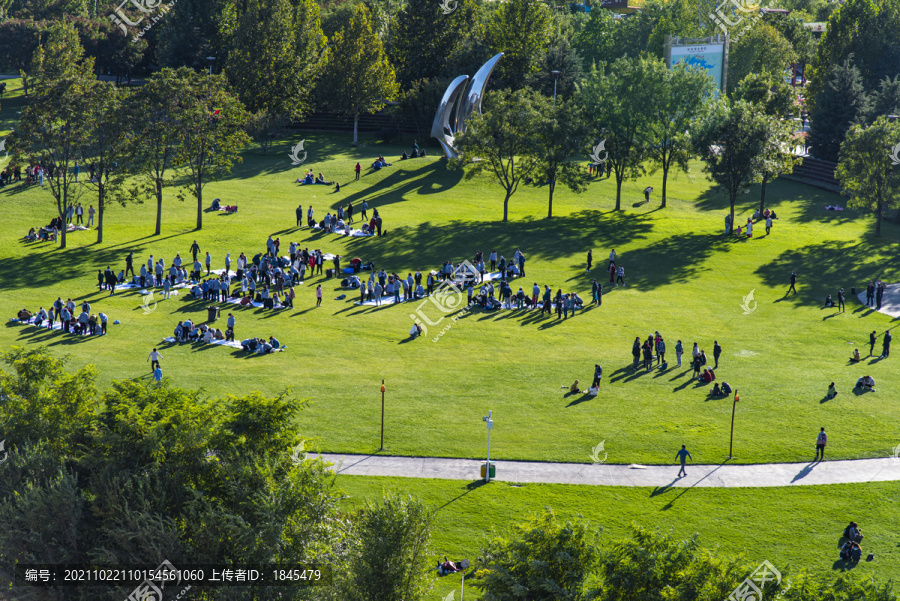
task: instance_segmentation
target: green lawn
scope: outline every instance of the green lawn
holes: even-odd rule
[[[503,529],[550,505],[561,518],[581,517],[602,530],[601,542],[605,544],[629,536],[628,527],[632,521],[686,538],[697,533],[703,546],[730,555],[743,554],[752,565],[767,560],[782,572],[838,573],[843,563],[838,561],[838,540],[850,519],[858,522],[865,536],[863,551],[875,553],[875,562],[860,562],[853,570],[875,577],[880,584],[900,576],[900,539],[895,523],[899,507],[894,483],[819,486],[772,489],[650,488],[623,488],[563,485],[489,483],[347,476],[338,478],[337,486],[349,496],[345,503],[350,509],[360,506],[364,499],[378,498],[385,492],[409,493],[419,497],[435,510],[432,550],[435,560],[446,555],[453,559],[475,559],[492,528]],[[428,597],[435,600],[460,586],[459,577],[450,576],[437,579],[436,590]]]
[[[583,196],[559,191],[552,220],[546,219],[546,187],[523,186],[510,203],[511,222],[502,224],[502,190],[487,177],[468,180],[436,156],[403,162],[353,182],[352,169],[357,160],[368,166],[379,152],[393,160],[405,147],[365,142],[354,150],[347,134],[296,133],[266,156],[252,147],[229,179],[209,185],[204,195],[241,207],[236,215],[206,213],[203,231],[193,232],[196,207],[167,190],[162,236],[153,237],[155,202],[109,208],[104,243],[96,245],[94,232],[76,232],[63,252],[48,244],[25,244],[20,240],[30,227],[48,223],[54,212],[48,191],[16,185],[0,192],[4,218],[0,223],[0,312],[10,318],[21,308],[47,307],[58,296],[85,299],[120,322],[103,338],[84,340],[12,325],[2,329],[0,345],[44,345],[69,358],[71,367],[96,364],[101,382],[149,376],[147,355],[154,345],[162,349],[164,373],[182,387],[203,388],[210,396],[259,390],[272,395],[289,387],[297,397],[311,399],[299,425],[321,451],[368,453],[378,448],[381,379],[387,382],[385,451],[392,454],[475,457],[483,455],[486,436],[481,417],[494,410],[493,458],[588,462],[592,446],[604,440],[610,463],[669,463],[680,444],[687,444],[696,462],[715,463],[727,456],[731,401],[707,399],[706,389],[690,381],[688,368],[638,374],[630,370],[632,340],[659,330],[667,339],[673,366],[675,341],[697,342],[711,355],[714,338],[725,348],[718,377],[740,390],[734,445],[737,462],[802,461],[812,457],[815,436],[822,425],[830,432],[828,458],[885,457],[900,441],[896,420],[900,376],[890,360],[847,365],[853,347],[863,349],[869,331],[894,328],[891,318],[865,309],[851,298],[846,315],[822,309],[824,294],[861,285],[874,276],[897,282],[898,227],[887,223],[881,239],[872,238],[872,218],[823,210],[840,197],[785,180],[770,185],[767,197],[780,216],[770,237],[758,226],[753,240],[726,239],[722,234],[727,201],[711,187],[695,161],[691,173],[669,182],[669,207],[660,211],[657,192],[648,205],[634,207],[646,185],[662,189],[659,174],[625,184],[622,212],[614,212],[614,181],[597,180]],[[517,246],[528,256],[526,290],[535,282],[590,296],[590,275],[584,273],[585,254],[591,247],[601,269],[610,248],[618,250],[629,286],[608,290],[602,305],[564,321],[518,312],[468,313],[435,343],[430,339],[448,320],[431,329],[427,338],[405,343],[415,305],[362,308],[352,305],[353,296],[337,302],[337,281],[314,277],[299,288],[296,309],[277,313],[237,308],[237,337],[277,335],[289,351],[265,357],[247,357],[232,349],[160,345],[179,319],[205,319],[204,303],[173,297],[145,315],[139,294],[107,295],[96,291],[96,271],[110,265],[122,270],[128,251],[144,262],[149,254],[171,261],[177,251],[185,257],[194,238],[221,268],[225,253],[256,255],[270,234],[309,247],[362,259],[404,274],[495,249],[509,258]],[[357,205],[364,199],[381,211],[388,234],[380,238],[343,238],[294,228],[294,207],[314,205],[318,216],[352,200]],[[599,398],[565,397],[561,388],[577,377],[586,386],[598,361],[605,369]],[[342,183],[339,194],[324,186],[299,187],[291,182],[308,167]],[[22,102],[14,93],[1,101],[0,128],[10,129]],[[850,388],[866,372],[878,380],[878,392],[856,397]],[[289,148],[305,137],[308,162],[292,169]],[[737,221],[746,220],[760,196],[757,187],[739,203]],[[791,268],[799,273],[799,295],[784,297]],[[321,282],[326,290],[324,306],[315,310],[314,288]],[[740,304],[752,290],[757,306],[748,316]],[[825,389],[834,379],[841,395],[825,403]]]

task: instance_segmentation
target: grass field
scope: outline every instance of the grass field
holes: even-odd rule
[[[250,147],[230,178],[209,185],[204,195],[240,206],[238,214],[206,213],[203,231],[193,232],[196,207],[166,191],[162,236],[153,237],[155,203],[110,207],[102,245],[91,231],[72,234],[63,252],[51,244],[21,242],[29,227],[49,223],[54,211],[48,191],[16,185],[0,191],[0,313],[12,318],[19,308],[47,307],[58,296],[88,301],[122,325],[111,325],[108,337],[83,340],[10,324],[0,332],[0,345],[47,345],[75,367],[96,364],[102,384],[115,379],[149,377],[148,352],[160,346],[164,373],[182,387],[203,388],[210,396],[259,390],[272,395],[287,388],[311,402],[299,425],[321,451],[369,453],[378,448],[381,379],[387,380],[385,451],[392,454],[474,457],[483,455],[486,435],[481,416],[494,410],[493,458],[588,462],[592,446],[604,440],[610,463],[665,463],[685,443],[697,462],[716,463],[727,455],[732,402],[707,398],[707,389],[690,381],[690,368],[634,373],[630,369],[632,340],[659,330],[667,340],[672,367],[677,338],[689,349],[694,340],[711,355],[714,338],[724,349],[718,377],[740,390],[734,445],[737,462],[801,461],[812,457],[815,434],[824,425],[830,434],[828,458],[884,457],[900,440],[896,419],[900,378],[891,360],[848,365],[851,350],[864,347],[869,331],[896,327],[890,318],[849,301],[845,315],[822,308],[824,296],[878,277],[897,282],[898,227],[888,223],[880,240],[872,237],[873,219],[847,210],[837,214],[823,208],[844,199],[797,183],[779,181],[769,186],[768,202],[781,216],[769,237],[758,225],[753,240],[726,239],[722,234],[727,202],[692,163],[692,173],[669,182],[669,207],[660,211],[658,199],[634,208],[645,185],[662,186],[657,174],[624,185],[623,211],[614,212],[614,181],[597,180],[583,196],[560,190],[554,202],[554,218],[546,219],[546,188],[523,186],[510,203],[511,222],[502,224],[502,190],[487,177],[468,180],[437,157],[402,162],[354,182],[351,171],[357,160],[368,166],[378,153],[397,158],[404,148],[368,142],[351,149],[348,134],[297,133],[266,156]],[[430,330],[428,338],[405,342],[415,304],[364,309],[353,305],[354,294],[336,302],[338,281],[315,277],[300,287],[294,311],[235,310],[237,338],[276,335],[289,351],[260,358],[222,347],[159,344],[182,318],[205,320],[204,303],[174,296],[146,315],[139,294],[100,294],[95,286],[97,269],[124,267],[125,254],[134,251],[137,266],[150,254],[171,261],[177,251],[185,257],[194,238],[221,268],[225,252],[258,254],[270,234],[301,245],[368,261],[403,274],[493,250],[510,257],[517,246],[527,255],[525,289],[535,282],[590,298],[591,276],[583,269],[587,249],[593,249],[598,280],[610,248],[615,248],[626,271],[628,287],[607,289],[603,304],[564,321],[531,313],[471,311],[435,343],[430,339],[448,320]],[[381,212],[388,236],[364,239],[318,234],[294,227],[294,207],[314,205],[318,217],[351,200],[357,205],[364,199]],[[604,366],[604,378],[598,398],[566,397],[560,387],[578,377],[586,388],[597,362]],[[308,167],[342,183],[340,194],[324,186],[299,187],[291,182]],[[0,129],[10,129],[22,102],[16,91],[1,102]],[[856,396],[850,388],[866,372],[876,377],[879,392]],[[737,222],[745,221],[759,200],[756,187],[739,202]],[[293,169],[287,152],[304,137],[308,162]],[[785,296],[791,269],[799,273],[798,295]],[[833,379],[841,394],[826,403],[824,390]],[[315,309],[314,288],[323,283],[325,306]],[[752,291],[757,308],[747,315],[741,305]]]
[[[436,511],[432,550],[436,558],[475,559],[492,527],[500,531],[549,505],[564,520],[580,516],[595,527],[602,528],[601,542],[605,545],[630,535],[627,528],[632,521],[686,538],[698,533],[701,545],[728,555],[743,554],[752,565],[767,560],[787,575],[803,569],[812,573],[835,574],[845,567],[838,559],[838,541],[844,527],[851,519],[858,521],[866,537],[862,546],[866,553],[875,552],[875,562],[861,562],[853,569],[882,583],[900,576],[900,539],[896,527],[897,502],[894,483],[800,487],[785,489],[722,489],[702,488],[680,489],[621,488],[538,484],[514,485],[495,481],[491,483],[359,477],[338,477],[338,488],[348,494],[347,507],[359,507],[365,498],[374,499],[387,492],[410,493],[421,498]],[[429,599],[437,599],[460,585],[459,577],[450,576],[436,579],[436,589]]]

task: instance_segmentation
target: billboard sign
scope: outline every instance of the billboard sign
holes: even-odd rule
[[[725,75],[727,67],[727,52],[724,38],[696,43],[679,44],[676,37],[676,42],[668,45],[666,55],[667,62],[670,69],[680,64],[684,64],[705,69],[712,77],[720,90],[724,90]]]

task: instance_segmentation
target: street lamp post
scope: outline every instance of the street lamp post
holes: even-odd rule
[[[483,417],[483,420],[486,424],[488,432],[487,455],[487,459],[485,472],[486,482],[490,482],[490,444],[491,432],[493,425],[492,414],[492,410],[489,410],[488,416]]]
[[[208,56],[206,59],[209,63],[209,75],[212,75],[213,64],[217,57]]]
[[[552,69],[551,74],[553,76],[554,84],[554,89],[553,98],[555,104],[557,88],[557,83],[560,73],[561,72],[557,70],[553,70]]]
[[[736,407],[736,403],[740,401],[738,393],[736,388],[733,404],[733,410],[731,424],[730,449],[729,447],[729,458],[732,458],[733,444],[734,421],[735,417]]]
[[[381,407],[381,439],[380,446],[379,450],[383,450],[384,430],[384,418],[385,396],[385,389],[384,380],[382,380],[381,391],[382,400]]]

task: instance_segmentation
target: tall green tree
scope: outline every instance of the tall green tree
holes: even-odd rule
[[[249,117],[240,101],[229,92],[227,81],[223,75],[210,75],[192,72],[188,74],[190,91],[185,95],[185,102],[182,106],[182,117],[178,121],[178,147],[173,166],[186,169],[190,177],[187,188],[197,202],[197,213],[196,230],[202,229],[203,207],[203,189],[208,183],[230,173],[234,162],[241,162],[240,152],[249,139],[244,130]]]
[[[751,184],[760,181],[763,172],[769,119],[759,108],[742,101],[729,106],[723,102],[712,105],[696,123],[693,136],[696,148],[705,162],[705,169],[710,178],[725,191],[730,203],[730,223],[734,226],[734,209],[737,196],[747,190]]]
[[[58,215],[62,222],[60,248],[65,248],[67,241],[66,215],[70,207],[74,206],[84,189],[76,182],[72,169],[80,159],[80,150],[90,135],[88,117],[90,113],[91,90],[98,84],[93,75],[93,61],[82,57],[84,53],[74,28],[69,23],[59,22],[49,29],[45,42],[35,50],[31,71],[33,76],[34,95],[22,112],[18,126],[12,136],[12,146],[16,156],[32,162],[52,166],[53,174],[44,180],[55,203]]]
[[[890,122],[883,116],[867,127],[856,125],[849,130],[841,147],[836,176],[845,191],[850,194],[849,205],[874,212],[876,217],[875,236],[880,236],[884,209],[900,204],[900,167],[894,162],[895,150],[900,144],[900,122]]]
[[[842,64],[835,64],[829,72],[827,80],[816,97],[810,116],[810,124],[809,141],[813,154],[818,158],[830,161],[837,161],[840,147],[848,130],[852,125],[863,123],[870,110],[870,98],[867,94],[859,69],[853,64],[853,56],[845,58]]]
[[[599,557],[595,532],[582,521],[561,521],[549,509],[514,526],[507,532],[493,536],[482,551],[477,564],[474,585],[483,590],[485,601],[512,601],[522,599],[533,601],[579,601],[590,598],[586,589],[587,581],[597,568]]]
[[[593,70],[586,80],[580,92],[580,102],[591,121],[590,125],[598,139],[602,139],[608,156],[607,160],[616,176],[616,201],[615,210],[621,210],[621,190],[623,182],[628,179],[633,179],[644,173],[643,161],[647,153],[640,139],[647,125],[646,113],[638,109],[647,104],[649,91],[642,80],[644,73],[641,59],[622,58],[611,64]]]
[[[161,231],[164,189],[175,184],[173,170],[181,142],[181,123],[190,104],[191,92],[191,82],[195,75],[194,71],[184,66],[178,70],[163,69],[151,76],[128,101],[126,110],[132,123],[133,131],[127,149],[129,167],[138,178],[130,193],[138,203],[146,196],[154,198],[157,205],[155,231],[154,235],[160,235]]]
[[[393,99],[399,93],[395,73],[386,56],[382,42],[372,30],[368,9],[364,6],[357,5],[348,23],[332,38],[328,55],[329,75],[320,82],[320,92],[327,106],[338,113],[350,116],[354,118],[353,145],[358,144],[358,122],[361,114],[374,112],[382,108],[385,102]]]
[[[705,70],[679,65],[669,70],[661,60],[642,59],[640,64],[642,85],[648,92],[648,103],[635,109],[645,113],[646,121],[639,133],[648,158],[663,171],[661,202],[663,209],[667,204],[667,187],[668,175],[673,167],[687,173],[692,146],[689,131],[691,125],[702,112],[704,102],[714,95],[715,85]]]
[[[765,210],[765,204],[767,184],[782,174],[788,174],[792,172],[797,160],[793,152],[796,140],[791,121],[781,119],[776,116],[766,115],[766,126],[764,132],[764,145],[761,157],[762,161],[760,176],[760,201],[759,210],[761,215]]]
[[[497,5],[484,27],[484,35],[493,54],[503,52],[504,56],[495,68],[495,75],[501,84],[512,87],[520,87],[527,76],[536,70],[536,63],[545,49],[550,38],[552,18],[548,6],[543,3],[529,0],[511,0]]]
[[[484,172],[490,173],[504,190],[503,221],[508,221],[508,203],[522,179],[533,170],[530,159],[530,154],[534,141],[534,125],[538,116],[533,92],[522,91],[494,90],[486,95],[486,105],[482,114],[474,113],[468,118],[466,131],[456,137],[455,144],[460,154],[457,165],[466,169],[466,177],[471,178]]]
[[[312,110],[312,93],[324,66],[326,40],[320,26],[318,5],[312,0],[253,0],[240,20],[233,38],[232,49],[225,69],[231,86],[249,111],[256,114],[256,120],[259,125],[257,140],[266,154],[270,146],[290,122],[299,120]]]
[[[750,73],[766,73],[780,77],[799,57],[791,45],[778,30],[764,22],[757,21],[748,32],[732,45],[728,59],[727,90],[729,94],[733,93],[740,82]]]
[[[766,114],[783,118],[799,114],[798,96],[794,88],[785,82],[781,76],[770,73],[750,73],[738,84],[733,96],[734,100],[743,100],[751,104],[758,105]]]
[[[364,508],[354,516],[347,552],[337,586],[339,598],[345,601],[394,601],[398,600],[421,601],[432,587],[428,553],[434,515],[421,500],[408,497],[387,496],[378,502],[368,502]]]
[[[534,101],[535,118],[532,127],[532,141],[528,153],[531,159],[531,167],[536,182],[547,182],[548,190],[548,219],[553,217],[553,198],[557,183],[562,183],[575,193],[584,192],[590,179],[582,159],[573,156],[583,149],[589,135],[586,120],[579,106],[573,101],[567,102],[560,98],[555,103],[552,99],[535,94]]]

